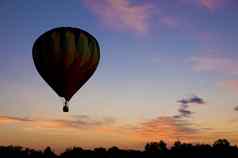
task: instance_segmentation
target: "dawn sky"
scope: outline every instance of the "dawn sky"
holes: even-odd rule
[[[232,0],[83,0],[68,0],[34,1],[0,0],[0,17],[1,21],[0,38],[0,145],[16,144],[29,147],[40,148],[50,145],[59,151],[67,147],[76,146],[91,148],[101,146],[108,147],[114,145],[124,148],[142,149],[146,142],[164,140],[169,143],[179,140],[197,143],[197,142],[210,143],[219,138],[227,138],[234,144],[238,144],[238,29],[238,0]],[[101,51],[101,59],[97,71],[70,101],[70,113],[62,113],[63,100],[45,83],[36,70],[32,58],[32,47],[34,42],[41,34],[50,29],[62,26],[78,27],[89,32],[98,39]]]

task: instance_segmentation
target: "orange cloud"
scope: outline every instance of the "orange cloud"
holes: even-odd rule
[[[0,124],[15,125],[20,125],[19,127],[32,130],[37,129],[47,129],[74,130],[93,130],[95,134],[99,134],[115,136],[121,138],[135,141],[140,142],[145,142],[149,140],[158,140],[162,139],[166,140],[173,141],[179,138],[188,138],[194,136],[192,135],[196,133],[200,130],[193,128],[191,124],[187,121],[181,119],[177,119],[173,117],[160,117],[150,120],[132,125],[121,125],[115,124],[113,120],[107,118],[99,121],[93,120],[87,117],[83,118],[79,117],[79,118],[75,117],[71,120],[60,120],[54,119],[56,120],[32,119],[27,119],[19,117],[0,116]]]
[[[134,129],[132,134],[134,137],[137,136],[139,141],[140,140],[144,140],[145,141],[143,142],[164,140],[170,144],[178,140],[185,142],[198,143],[213,143],[216,139],[221,138],[227,138],[235,143],[237,143],[238,137],[237,130],[218,129],[208,128],[199,127],[199,125],[195,124],[188,120],[182,119],[177,119],[173,117],[169,116],[165,116],[163,117],[158,117],[154,119],[152,119],[140,124],[135,128]]]
[[[95,14],[99,17],[102,21],[113,29],[126,29],[126,30],[138,32],[143,33],[149,30],[149,19],[151,16],[151,6],[146,4],[133,4],[131,3],[127,0],[99,0],[101,1],[95,0],[84,0],[84,4]]]
[[[189,122],[185,120],[181,119],[177,119],[173,117],[165,116],[167,117],[159,117],[155,119],[150,120],[141,124],[139,128],[136,130],[138,135],[139,135],[144,138],[149,139],[155,140],[159,140],[164,139],[162,140],[174,141],[178,139],[187,139],[191,137],[195,137],[198,132],[199,134],[200,130],[198,128],[194,128],[192,124]]]
[[[33,129],[38,132],[38,129],[46,129],[42,131],[48,134],[52,131],[47,129],[52,129],[54,133],[53,137],[55,136],[55,132],[62,132],[63,130],[64,139],[72,139],[73,142],[77,144],[78,143],[75,139],[75,134],[81,133],[82,138],[79,140],[86,139],[84,143],[88,143],[89,138],[93,141],[100,143],[105,142],[108,146],[118,144],[125,147],[131,148],[131,146],[136,147],[142,147],[146,142],[164,140],[171,145],[175,141],[179,139],[181,141],[194,143],[199,142],[211,142],[218,138],[226,136],[230,139],[237,142],[238,138],[237,131],[221,130],[217,129],[205,128],[200,127],[197,125],[186,119],[179,119],[172,116],[163,116],[130,125],[121,123],[122,125],[115,124],[113,119],[103,119],[99,121],[93,120],[87,116],[85,117],[74,117],[74,119],[68,120],[57,120],[29,119],[17,117],[5,116],[0,116],[0,124],[21,125],[18,127],[29,129],[34,133]],[[65,147],[67,140],[62,140],[63,144],[60,144]]]
[[[104,119],[99,121],[90,119],[90,118],[73,119],[69,120],[56,120],[58,119],[53,120],[35,119],[30,119],[18,117],[4,116],[0,116],[0,125],[3,124],[14,124],[12,125],[20,124],[26,127],[34,128],[47,129],[84,129],[100,127],[106,125],[108,125],[114,123],[114,120],[107,118]]]
[[[32,122],[32,120],[25,118],[14,117],[8,116],[0,116],[0,124],[12,124],[24,122]]]
[[[189,141],[193,142],[195,140],[199,140],[199,138],[202,134],[202,132],[206,130],[193,127],[193,124],[192,124],[188,121],[180,119],[175,118],[172,116],[163,116],[165,117],[160,117],[132,125],[112,126],[102,127],[96,128],[95,132],[99,132],[99,133],[108,135],[112,135],[117,138],[122,138],[128,140],[132,140],[135,142],[143,144],[149,141],[155,141],[164,140],[170,143],[171,143],[179,139],[185,141]]]

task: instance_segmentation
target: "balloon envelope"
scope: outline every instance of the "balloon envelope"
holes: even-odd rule
[[[34,43],[32,52],[33,58],[34,63],[37,70],[42,77],[49,85],[60,97],[64,97],[66,101],[69,101],[73,95],[77,92],[92,75],[95,71],[99,62],[100,56],[100,50],[99,45],[97,41],[93,36],[86,32],[78,28],[64,27],[59,27],[46,32],[39,37]]]

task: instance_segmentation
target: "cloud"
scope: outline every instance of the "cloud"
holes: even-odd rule
[[[238,80],[225,80],[219,83],[218,84],[219,87],[226,89],[231,91],[238,92]]]
[[[231,136],[238,132],[236,131],[232,131],[221,129],[206,127],[202,127],[202,126],[182,117],[176,118],[173,116],[158,116],[160,117],[153,118],[136,123],[132,124],[128,124],[121,126],[113,126],[115,127],[110,126],[102,128],[99,128],[96,130],[105,134],[111,135],[116,138],[119,137],[120,139],[123,138],[128,141],[128,140],[132,140],[137,143],[139,142],[144,144],[145,142],[152,141],[166,140],[167,143],[172,143],[178,139],[182,141],[194,143],[203,142],[209,142],[220,137],[230,136],[236,139],[237,133],[235,137]]]
[[[184,105],[185,103],[185,105],[189,103],[190,102],[186,99],[180,99],[182,100],[178,100],[177,102],[183,104]]]
[[[179,19],[178,21],[177,17],[173,16],[164,16],[160,18],[160,22],[165,25],[169,28],[173,29],[178,28],[178,27],[180,24]]]
[[[233,109],[236,111],[238,111],[238,106],[237,106]]]
[[[191,116],[194,112],[193,112],[188,109],[191,104],[205,104],[204,98],[203,100],[202,98],[195,95],[192,96],[191,97],[184,99],[179,100],[176,102],[180,103],[180,108],[178,110],[179,114],[174,116],[174,118],[183,118],[183,117],[187,118]]]
[[[225,73],[236,74],[237,76],[238,72],[238,68],[237,70],[238,65],[237,61],[233,59],[225,57],[213,56],[202,56],[200,57],[193,57],[190,61],[192,62],[192,66],[195,71],[199,71],[200,72],[202,71],[213,72]]]
[[[200,132],[200,129],[193,127],[193,123],[192,125],[189,121],[181,119],[177,119],[173,117],[167,116],[163,116],[153,119],[149,120],[142,123],[136,128],[136,133],[143,137],[151,139],[155,139],[162,140],[160,139],[169,140],[175,140],[182,137],[185,138],[191,137],[192,136]]]
[[[151,16],[152,12],[151,13],[152,6],[147,4],[140,4],[130,3],[129,0],[99,0],[101,1],[95,0],[84,0],[83,3],[85,6],[97,16],[98,16],[100,20],[113,29],[120,29],[143,33],[147,32],[149,28],[149,20]]]
[[[53,119],[49,120],[39,119],[31,119],[22,117],[0,116],[0,124],[19,125],[20,128],[35,130],[39,133],[38,129],[48,129],[44,132],[50,133],[49,129],[53,129],[54,135],[56,131],[62,132],[63,130],[64,135],[72,136],[73,134],[77,134],[83,130],[87,129],[86,133],[91,134],[93,134],[91,138],[100,137],[100,142],[105,140],[111,142],[119,144],[123,142],[127,143],[126,146],[130,142],[136,144],[143,144],[146,142],[150,141],[165,140],[171,143],[179,139],[180,140],[188,142],[200,142],[202,141],[207,142],[209,138],[210,140],[218,137],[226,135],[231,136],[231,134],[237,133],[236,131],[232,133],[224,133],[227,131],[220,130],[209,128],[205,128],[198,125],[194,123],[187,119],[180,118],[176,118],[172,116],[162,116],[134,123],[129,125],[122,122],[121,121],[121,125],[114,124],[115,120],[111,118],[107,118],[99,120],[94,120],[90,117],[86,115],[82,116],[75,116],[71,119]],[[69,132],[65,132],[68,128]]]
[[[193,112],[192,112],[189,110],[182,108],[181,108],[178,110],[180,114],[180,117],[190,117]],[[177,118],[179,118],[178,116]],[[176,117],[175,116],[175,118],[176,118]]]
[[[189,103],[201,104],[205,104],[205,101],[201,98],[197,96],[191,96],[193,97],[189,98]]]
[[[187,5],[191,7],[201,8],[202,6],[202,8],[210,11],[214,11],[222,7],[224,6],[222,5],[224,5],[226,1],[230,1],[228,0],[179,0],[180,3],[184,5]]]
[[[213,10],[218,9],[224,5],[224,0],[200,0],[201,3],[203,7],[211,11],[215,11]]]
[[[183,118],[187,118],[192,117],[190,116],[194,113],[188,109],[190,107],[186,104],[181,104],[179,110],[178,108],[178,113],[180,114],[172,116],[176,119]]]
[[[195,38],[199,41],[203,43],[206,43],[217,40],[218,39],[219,39],[218,35],[219,36],[217,33],[205,31],[200,31],[196,33],[195,34]]]
[[[15,123],[28,122],[32,122],[32,120],[27,118],[14,117],[8,116],[0,116],[0,125],[3,124],[10,124]]]
[[[55,119],[51,120],[39,119],[31,119],[18,117],[4,116],[0,116],[0,125],[3,124],[11,124],[15,125],[16,124],[20,124],[26,127],[34,128],[47,129],[84,129],[100,127],[106,125],[114,124],[115,120],[111,118],[105,118],[101,120],[94,120],[87,116],[81,117],[82,116],[77,116],[80,118],[68,119]]]
[[[190,97],[185,99],[178,100],[177,102],[183,104],[181,105],[186,105],[191,103],[200,104],[205,104],[204,98],[203,100],[202,98],[195,95],[194,95]]]
[[[210,12],[211,13],[216,12],[214,11],[219,11],[221,9],[237,9],[238,4],[237,0],[177,0],[182,6],[186,6],[188,7],[204,9]]]

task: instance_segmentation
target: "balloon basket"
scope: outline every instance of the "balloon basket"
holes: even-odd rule
[[[65,101],[63,108],[63,112],[69,112],[68,101]]]

